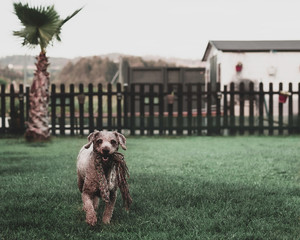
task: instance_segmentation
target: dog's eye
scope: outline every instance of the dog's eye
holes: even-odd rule
[[[115,140],[111,140],[111,144],[113,144],[113,145],[117,143]]]
[[[104,141],[102,139],[98,139],[96,142],[99,144],[100,144]]]

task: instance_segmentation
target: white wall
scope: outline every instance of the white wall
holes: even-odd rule
[[[264,88],[268,90],[268,85],[271,81],[273,83],[274,89],[277,89],[280,82],[284,83],[283,84],[283,88],[287,90],[289,81],[293,83],[293,88],[294,90],[298,89],[298,82],[300,82],[300,53],[285,52],[265,53],[267,52],[245,53],[228,53],[219,51],[217,54],[218,55],[217,60],[221,65],[221,84],[223,85],[227,84],[238,77],[242,78],[246,78],[258,81],[264,83]],[[239,73],[236,72],[235,67],[238,62],[242,62],[243,68],[241,72]],[[271,75],[268,73],[272,72],[272,69],[275,70],[275,74]]]
[[[264,83],[264,90],[269,90],[269,83],[272,82],[274,91],[278,91],[279,83],[283,82],[283,90],[287,91],[289,82],[293,82],[293,91],[298,91],[298,84],[300,81],[300,52],[258,52],[236,53],[218,51],[215,47],[212,47],[207,62],[207,72],[209,75],[209,61],[211,57],[217,55],[217,64],[221,64],[221,88],[237,78],[246,78]],[[274,97],[274,115],[278,115],[278,95]],[[298,96],[293,97],[294,108],[293,110],[295,114],[298,113]],[[238,62],[242,62],[243,68],[241,72],[237,74],[235,67]],[[269,74],[272,67],[277,72],[273,76]],[[285,117],[287,114],[287,104],[285,104],[283,109]],[[270,101],[266,95],[265,101]]]

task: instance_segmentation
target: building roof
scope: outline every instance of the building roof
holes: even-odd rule
[[[296,51],[300,51],[300,41],[293,40],[290,40],[286,41],[209,41],[205,52],[202,61],[206,61],[212,46],[224,52],[259,52],[280,51],[287,52]]]

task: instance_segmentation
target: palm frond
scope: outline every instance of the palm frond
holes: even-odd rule
[[[72,18],[80,12],[83,8],[81,8],[73,12],[73,14],[72,14],[64,19],[64,20],[61,21],[61,26]]]
[[[42,7],[31,7],[27,4],[22,5],[22,3],[14,3],[15,12],[18,17],[23,25],[26,26],[30,25],[33,26],[41,26],[45,24],[54,23],[58,23],[59,21],[59,16],[57,12],[55,11],[54,6]]]
[[[23,39],[23,40],[22,44],[25,45],[31,46],[33,45],[37,45],[39,44],[38,37],[38,33],[36,28],[28,26],[28,27],[25,28],[19,31],[14,31],[13,33],[14,35],[19,37]]]
[[[62,20],[61,20],[60,24],[60,28],[57,33],[56,35],[56,39],[59,41],[61,41],[60,35],[61,31],[61,27],[68,21],[80,12],[83,8],[81,8],[77,10],[73,12],[74,13],[64,19]]]
[[[19,19],[24,28],[19,31],[14,31],[13,34],[18,37],[23,38],[23,45],[29,45],[31,46],[40,45],[43,52],[54,37],[60,41],[60,37],[59,36],[61,32],[61,28],[63,24],[77,14],[81,9],[76,10],[72,15],[63,20],[60,19],[60,17],[54,8],[54,6],[41,7],[31,7],[27,4],[18,3],[14,3],[15,13]]]

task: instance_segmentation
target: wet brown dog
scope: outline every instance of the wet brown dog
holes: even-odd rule
[[[97,217],[96,213],[99,203],[99,198],[100,196],[105,203],[105,208],[102,220],[104,224],[109,224],[112,216],[117,194],[117,189],[120,188],[126,210],[128,210],[132,200],[129,192],[129,188],[126,179],[128,175],[128,170],[122,154],[117,152],[120,145],[126,151],[126,139],[121,133],[106,131],[98,131],[96,130],[88,136],[88,143],[81,148],[77,160],[77,165],[78,185],[79,189],[82,194],[83,208],[86,213],[86,222],[93,227],[97,222]]]

